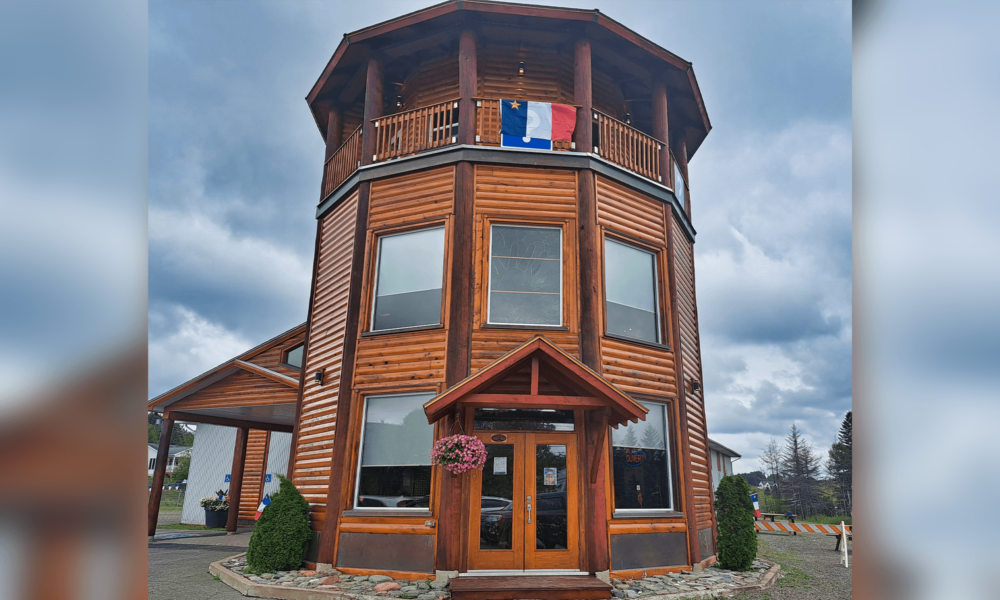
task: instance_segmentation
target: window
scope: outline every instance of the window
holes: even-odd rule
[[[489,294],[488,301],[488,324],[555,326],[562,326],[562,230],[558,228],[503,225],[493,225],[491,229]]]
[[[674,189],[675,195],[678,200],[682,212],[685,211],[686,184],[682,175],[679,165],[676,161],[673,161],[674,177]]]
[[[673,495],[670,468],[669,441],[665,404],[641,402],[649,411],[645,421],[620,427],[612,431],[614,490],[615,510],[673,509]]]
[[[443,227],[379,237],[372,324],[372,331],[399,329],[410,327],[441,324],[441,314],[445,231]]]
[[[660,339],[658,312],[657,275],[655,254],[605,238],[605,285],[607,333],[659,343]]]
[[[299,344],[284,352],[282,363],[297,368],[301,368],[303,359],[304,344]]]
[[[147,467],[151,470],[154,469],[156,459],[154,458],[150,458],[149,461],[149,467]]]
[[[421,393],[367,397],[365,403],[355,506],[361,508],[428,508],[431,479],[431,463],[430,456],[433,439],[433,426],[428,423],[422,405],[433,397],[434,393]]]

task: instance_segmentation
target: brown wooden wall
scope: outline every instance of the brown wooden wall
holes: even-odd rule
[[[454,166],[449,166],[378,181],[372,183],[368,226],[370,230],[376,230],[444,218],[452,213],[454,193]]]
[[[477,64],[478,84],[478,95],[485,98],[520,98],[534,101],[572,104],[574,99],[573,70],[573,57],[559,54],[555,50],[544,48],[528,48],[495,44],[487,44],[478,48]],[[518,61],[525,61],[525,75],[518,75]]]
[[[297,399],[297,389],[288,386],[249,372],[241,370],[170,405],[168,411],[180,411],[191,409],[268,405],[278,403],[295,403]]]
[[[247,441],[247,452],[244,467],[239,508],[239,520],[254,520],[257,508],[261,500],[261,493],[263,489],[262,481],[266,469],[267,451],[269,432],[263,430],[251,429]]]
[[[666,208],[664,204],[601,176],[596,176],[598,224],[606,234],[626,242],[633,238],[646,245],[646,249],[657,252],[657,267],[659,278],[659,297],[662,323],[669,324],[670,319],[669,294],[666,265],[667,231]],[[625,391],[676,397],[676,364],[672,351],[606,337],[602,337],[601,343],[603,375]],[[660,327],[664,346],[669,344],[669,327]],[[603,243],[598,249],[603,264]],[[604,308],[602,301],[600,308],[602,323]]]
[[[577,255],[576,216],[577,209],[576,174],[573,170],[548,169],[477,165],[475,171],[475,246],[474,251],[476,300],[473,321],[471,363],[472,373],[541,332],[573,356],[579,357],[578,294],[576,259]],[[564,319],[567,331],[523,329],[492,329],[484,326],[487,317],[486,306],[488,279],[485,275],[488,265],[489,225],[490,221],[502,223],[510,222],[564,227],[563,261]]]
[[[356,192],[324,218],[321,223],[319,256],[314,296],[310,340],[306,358],[306,367],[292,480],[312,507],[312,526],[319,532],[323,526],[331,466],[343,348],[344,344],[350,273],[352,266],[354,232],[357,214],[358,197]],[[323,385],[317,384],[312,374],[321,369],[325,370]]]
[[[294,369],[286,366],[280,363],[283,352],[288,349],[304,342],[305,338],[305,328],[299,334],[266,348],[261,349],[257,353],[244,357],[243,360],[290,377],[298,380],[300,374],[299,369]]]
[[[403,86],[390,85],[386,86],[385,94],[390,106],[390,114],[398,112],[395,106],[397,90],[402,90],[405,105],[403,110],[425,107],[459,98],[458,63],[458,57],[456,53],[448,56],[427,61],[414,69],[406,79]]]
[[[702,373],[694,278],[693,244],[689,241],[679,221],[675,216],[672,222],[673,232],[678,318],[680,326],[681,354],[684,379],[702,381]],[[711,527],[713,518],[710,456],[707,444],[706,421],[703,391],[692,392],[690,386],[685,383],[691,462],[698,529]]]

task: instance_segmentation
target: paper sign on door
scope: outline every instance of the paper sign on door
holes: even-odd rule
[[[553,486],[557,485],[557,468],[554,467],[550,468],[544,468],[544,480],[543,484],[546,486]]]
[[[507,475],[507,457],[495,457],[493,467],[493,475]]]

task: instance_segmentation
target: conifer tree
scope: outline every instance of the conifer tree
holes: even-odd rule
[[[271,504],[266,506],[252,534],[246,553],[247,565],[246,572],[259,574],[267,572],[273,573],[280,570],[292,570],[300,567],[305,556],[312,534],[309,522],[309,505],[291,481],[278,474],[280,481],[279,491],[271,496]]]
[[[750,487],[741,476],[726,475],[721,480],[715,494],[715,503],[718,525],[717,552],[720,568],[739,571],[749,570],[757,554],[758,539],[755,529]]]
[[[789,494],[789,500],[796,513],[802,516],[808,516],[818,509],[821,503],[818,491],[819,458],[813,450],[811,445],[802,435],[794,422],[786,439],[785,447],[782,452],[782,460],[780,472],[784,485],[784,491]]]
[[[835,483],[840,506],[845,514],[851,514],[852,506],[852,412],[848,411],[841,425],[837,440],[828,453],[829,457],[826,466],[828,475]]]

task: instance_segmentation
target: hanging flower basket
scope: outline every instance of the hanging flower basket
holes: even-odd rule
[[[452,473],[458,475],[474,469],[483,470],[487,457],[487,451],[482,441],[476,437],[464,435],[453,435],[436,441],[431,452],[432,464],[442,465]]]

